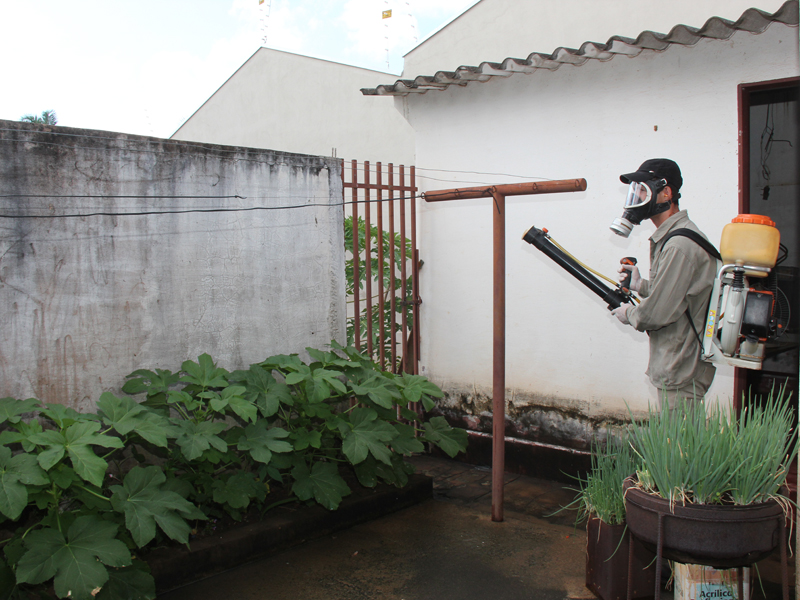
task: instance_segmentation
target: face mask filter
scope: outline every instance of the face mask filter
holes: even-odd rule
[[[615,234],[628,238],[634,226],[639,224],[644,220],[669,209],[671,202],[659,204],[655,200],[657,196],[668,184],[665,179],[642,182],[631,182],[626,196],[623,215],[614,219],[610,227]]]

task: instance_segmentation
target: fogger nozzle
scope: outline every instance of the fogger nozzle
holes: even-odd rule
[[[549,240],[546,231],[532,226],[524,235],[522,239],[526,242],[534,246],[550,258],[594,293],[599,296],[608,304],[609,310],[619,307],[623,303],[630,303],[632,298],[619,290],[607,287],[602,283],[584,267],[579,264],[576,260],[564,252]]]

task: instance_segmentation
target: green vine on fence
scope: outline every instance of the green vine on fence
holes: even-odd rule
[[[403,335],[407,336],[414,324],[413,295],[410,262],[413,258],[413,254],[410,239],[402,237],[398,231],[392,236],[389,232],[379,230],[377,226],[370,225],[370,254],[369,259],[372,281],[372,310],[369,316],[365,300],[361,303],[359,313],[359,333],[365,347],[368,336],[367,324],[371,322],[372,334],[372,345],[374,356],[378,356],[379,349],[383,348],[386,361],[390,358],[393,335],[397,342],[396,353]],[[345,218],[345,248],[347,257],[345,266],[346,282],[346,293],[350,303],[354,297],[356,289],[354,274],[353,241],[353,216]],[[357,220],[358,250],[358,290],[362,292],[366,289],[367,274],[366,237],[366,223],[360,216]],[[378,285],[381,264],[383,268],[383,300],[384,304],[383,329],[381,329],[381,315],[378,309]],[[350,316],[347,320],[347,336],[348,344],[353,344],[355,340],[355,318]],[[401,267],[404,261],[409,265],[405,283],[400,276],[393,277],[393,273],[401,273]],[[391,309],[391,288],[393,278],[396,293],[394,313]],[[395,371],[399,370],[403,358],[396,355]],[[402,316],[406,317],[407,331],[402,330]],[[382,247],[382,257],[379,257],[379,247]],[[390,244],[394,238],[393,251]]]

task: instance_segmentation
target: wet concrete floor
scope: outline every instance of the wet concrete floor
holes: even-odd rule
[[[491,471],[440,458],[422,456],[413,458],[418,470],[434,477],[434,499],[400,511],[306,543],[159,596],[159,600],[375,600],[457,600],[486,599],[587,600],[594,597],[585,587],[585,530],[574,526],[574,511],[553,512],[572,501],[574,494],[562,484],[508,473],[505,484],[505,521],[491,522]],[[671,600],[673,594],[665,592],[661,598]]]

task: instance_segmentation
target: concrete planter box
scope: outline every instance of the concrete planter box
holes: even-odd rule
[[[402,489],[382,484],[373,489],[354,487],[352,494],[344,499],[337,510],[329,511],[319,505],[307,506],[296,503],[275,508],[257,523],[245,524],[190,543],[190,547],[176,546],[156,549],[142,556],[149,564],[156,583],[157,594],[162,594],[185,585],[214,575],[242,564],[312,539],[326,535],[416,504],[433,497],[433,479],[420,474],[410,475],[408,484]]]

